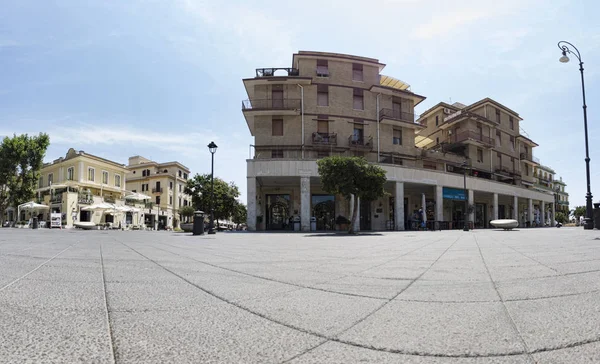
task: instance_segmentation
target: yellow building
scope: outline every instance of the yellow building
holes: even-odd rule
[[[191,205],[191,197],[183,193],[190,173],[190,169],[178,162],[158,163],[140,156],[134,156],[129,158],[128,172],[126,178],[126,186],[128,191],[145,195],[150,197],[143,209],[144,224],[155,229],[162,229],[178,227],[181,220],[179,213],[180,207]]]
[[[42,220],[48,220],[48,213],[54,212],[62,213],[62,224],[66,227],[72,227],[75,221],[90,221],[96,223],[113,222],[113,217],[100,211],[86,211],[81,209],[93,204],[103,202],[112,203],[116,205],[124,205],[125,181],[127,170],[125,165],[70,148],[65,157],[59,158],[43,166],[36,192],[39,202],[50,206],[50,211],[42,216]]]

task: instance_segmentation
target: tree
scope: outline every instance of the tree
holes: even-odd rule
[[[214,181],[214,216],[217,221],[231,218],[234,214],[235,210],[236,198],[240,195],[238,187],[233,182],[229,183],[215,176]],[[195,208],[204,211],[207,216],[210,214],[211,190],[211,174],[196,174],[192,179],[188,180],[185,190],[185,193],[191,196]]]
[[[235,224],[239,225],[240,224],[246,223],[247,219],[247,209],[245,205],[236,200],[236,203],[233,215],[233,219],[232,220]]]
[[[5,137],[0,145],[0,221],[3,225],[5,214],[4,212],[9,205],[17,206],[32,199],[35,195],[35,191],[40,175],[40,171],[43,165],[43,159],[50,142],[48,134],[41,133],[37,136],[29,136],[26,134],[11,137]]]
[[[585,216],[586,212],[586,206],[576,206],[572,213],[578,221],[581,216]]]
[[[567,216],[562,212],[556,212],[555,220],[560,223],[564,224],[568,222]]]
[[[179,209],[179,214],[184,217],[187,218],[186,221],[189,221],[189,218],[193,216],[194,216],[195,209],[191,206],[184,206]]]
[[[353,212],[348,233],[353,233],[353,226],[356,222],[358,206],[358,197],[364,201],[371,201],[376,199],[385,195],[384,185],[386,181],[386,171],[377,166],[369,164],[365,159],[357,157],[347,157],[333,156],[317,160],[319,174],[321,177],[321,182],[325,191],[332,194],[341,194],[346,200],[350,200],[351,196],[355,196],[354,201]]]

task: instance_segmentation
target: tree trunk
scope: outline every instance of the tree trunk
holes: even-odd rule
[[[349,234],[353,234],[355,233],[354,229],[355,223],[357,217],[358,203],[358,198],[355,194],[354,198],[353,207],[353,211],[351,219],[350,226],[348,232]]]

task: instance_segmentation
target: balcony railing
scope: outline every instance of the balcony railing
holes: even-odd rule
[[[287,73],[287,76],[299,76],[299,70],[296,68],[260,68],[256,69],[256,76],[257,78],[264,77],[278,77],[274,75],[276,71],[281,70]]]
[[[494,139],[484,136],[474,131],[466,130],[468,131],[463,131],[453,135],[449,136],[447,141],[450,143],[461,143],[470,140],[476,141],[489,147],[494,147],[495,143]]]
[[[388,108],[384,108],[380,110],[379,117],[380,121],[385,118],[402,121],[413,123],[415,122],[415,115],[412,113],[404,112],[395,110]]]
[[[62,203],[62,194],[55,194],[51,197],[50,202],[53,203]]]
[[[525,153],[520,153],[520,159],[522,160],[526,160],[530,162],[535,163],[533,157]]]
[[[498,122],[485,117],[475,113],[468,111],[467,111],[460,110],[456,112],[452,114],[451,114],[444,118],[444,122],[448,122],[452,120],[460,117],[461,118],[472,118],[480,120],[486,122],[498,125],[500,124]]]
[[[249,100],[242,100],[242,111],[261,110],[297,110],[301,108],[301,99],[253,99]]]
[[[312,140],[313,144],[318,145],[337,145],[337,134],[333,133],[324,133],[314,132],[312,135]]]
[[[109,203],[115,203],[115,199],[116,200],[114,196],[105,196],[103,197],[104,201],[104,202]]]
[[[520,172],[516,170],[512,170],[507,167],[497,167],[499,168],[495,168],[495,172],[498,173],[500,173],[511,176],[520,176],[521,174]]]
[[[152,193],[163,193],[163,188],[161,187],[159,188],[152,188]]]
[[[90,196],[84,195],[80,195],[82,196],[78,196],[78,202],[79,204],[88,205],[93,204],[93,198]]]
[[[357,137],[353,135],[352,135],[348,138],[349,144],[349,146],[353,147],[364,148],[372,148],[373,146],[373,138],[371,137],[366,138],[364,137]]]

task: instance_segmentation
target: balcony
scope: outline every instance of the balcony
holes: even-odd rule
[[[497,176],[504,178],[513,179],[516,177],[520,177],[521,173],[518,171],[512,170],[507,167],[499,167],[494,169]]]
[[[443,129],[447,127],[451,124],[462,119],[468,118],[477,120],[482,122],[488,125],[495,126],[500,124],[497,122],[475,113],[467,111],[460,110],[449,115],[443,119],[443,123],[439,127]]]
[[[273,110],[284,111],[298,111],[301,107],[301,99],[250,99],[242,101],[242,111],[269,111]]]
[[[90,205],[93,204],[93,199],[91,196],[85,195],[79,195],[78,198],[78,204],[86,205]]]
[[[51,196],[50,203],[54,204],[58,204],[62,203],[62,194],[55,194]]]
[[[397,122],[397,121],[409,123],[414,124],[415,128],[423,126],[415,122],[415,114],[411,113],[399,111],[388,108],[384,108],[380,110],[379,117],[379,121],[384,121],[384,122],[388,120]]]
[[[351,135],[348,139],[348,143],[351,148],[364,149],[369,149],[369,150],[373,148],[373,138],[371,137],[366,138],[364,137],[357,137],[353,135]]]
[[[495,145],[495,140],[492,138],[484,136],[474,131],[468,130],[467,131],[463,131],[453,135],[450,135],[447,140],[447,143],[457,143],[474,142],[478,144],[482,145],[486,147],[493,148]]]
[[[152,193],[159,193],[159,194],[163,193],[163,188],[161,187],[157,188],[152,188]]]
[[[103,196],[104,202],[109,203],[115,203],[116,200],[114,196],[104,196],[104,198]]]
[[[520,160],[533,165],[537,165],[538,164],[531,155],[529,155],[525,153],[520,153]]]
[[[299,76],[299,70],[296,68],[259,68],[257,69],[256,70],[256,77],[258,78],[267,77],[271,77],[288,76],[295,77]],[[278,71],[282,71],[286,73],[286,75],[276,75],[274,74]]]
[[[314,145],[318,145],[333,146],[337,145],[337,134],[333,133],[323,133],[316,132],[312,133],[312,142]]]

